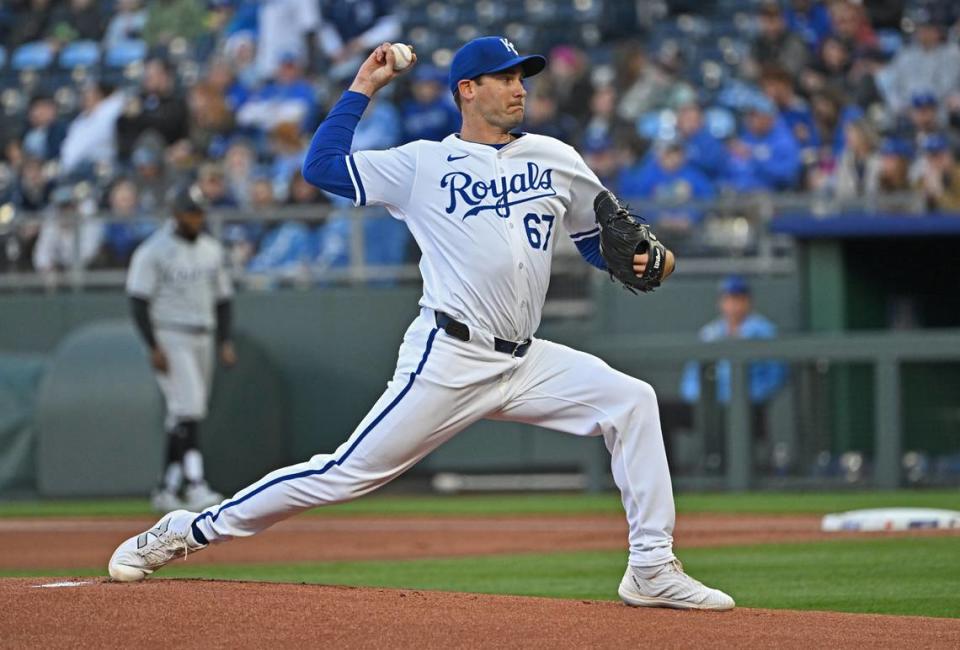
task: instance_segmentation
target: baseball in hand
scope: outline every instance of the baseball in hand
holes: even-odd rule
[[[394,66],[393,65],[395,71],[400,71],[409,67],[413,59],[413,52],[409,45],[401,43],[393,43],[390,48],[394,55],[395,59]]]

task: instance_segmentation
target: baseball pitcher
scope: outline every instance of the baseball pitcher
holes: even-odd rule
[[[206,415],[213,375],[215,347],[219,349],[221,360],[228,366],[236,362],[236,355],[230,338],[232,285],[225,265],[224,252],[219,242],[202,231],[205,213],[203,196],[197,185],[177,191],[172,204],[173,220],[144,241],[135,251],[129,269],[126,287],[135,323],[150,352],[150,361],[165,400],[167,413],[165,424],[167,435],[166,467],[151,500],[154,509],[164,512],[181,507],[199,510],[220,502],[223,497],[208,486],[204,478],[203,461],[198,442],[198,427]]]
[[[448,83],[463,116],[462,130],[438,142],[421,140],[385,151],[351,151],[352,134],[371,97],[398,75],[390,43],[381,44],[362,65],[353,83],[316,132],[303,167],[304,178],[326,190],[352,199],[356,205],[382,205],[408,226],[422,252],[423,293],[418,317],[411,323],[400,346],[396,370],[385,392],[348,438],[333,454],[319,454],[306,462],[272,472],[219,505],[200,512],[173,511],[145,535],[142,549],[134,537],[120,545],[109,562],[110,575],[119,580],[139,580],[185,552],[258,532],[305,509],[355,499],[387,483],[470,424],[484,418],[525,422],[580,436],[602,436],[610,453],[613,477],[620,490],[629,526],[629,563],[618,592],[629,605],[721,610],[734,607],[734,599],[685,575],[672,550],[674,506],[655,393],[649,384],[616,371],[596,357],[537,337],[556,240],[565,231],[589,263],[606,270],[632,290],[651,291],[673,272],[675,257],[606,190],[573,148],[555,139],[516,131],[523,119],[527,92],[522,81],[546,67],[542,56],[521,56],[507,38],[485,37],[468,42],[454,55]]]

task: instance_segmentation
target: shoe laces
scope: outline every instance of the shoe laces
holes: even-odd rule
[[[179,534],[168,530],[156,535],[155,539],[135,552],[148,564],[153,565],[166,563],[170,560],[182,556],[185,561],[190,550],[185,534]]]

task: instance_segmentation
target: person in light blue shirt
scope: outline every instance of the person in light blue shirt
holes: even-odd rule
[[[771,339],[777,337],[776,325],[765,317],[753,311],[750,285],[743,277],[735,275],[725,278],[721,284],[719,304],[721,316],[705,325],[700,331],[699,336],[702,341],[708,342],[729,339]],[[780,390],[786,379],[786,369],[783,363],[765,360],[751,363],[748,367],[748,379],[751,404],[758,405],[766,403]],[[700,370],[698,362],[690,362],[685,366],[680,386],[682,398],[690,404],[700,400]],[[729,361],[719,361],[715,367],[716,400],[721,403],[729,403],[731,395],[731,370]]]
[[[790,129],[778,115],[774,103],[764,96],[760,96],[747,103],[745,107],[744,129],[739,138],[732,143],[727,178],[727,182],[734,191],[744,192],[759,191],[780,191],[794,189],[797,183],[801,166],[800,149]]]

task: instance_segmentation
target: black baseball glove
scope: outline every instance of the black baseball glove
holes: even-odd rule
[[[610,190],[604,190],[595,197],[594,206],[597,221],[600,228],[600,249],[611,277],[621,283],[632,292],[650,292],[661,285],[666,263],[666,250],[649,227],[640,223],[635,215],[631,215]],[[642,275],[638,275],[634,270],[634,255],[649,253],[649,260]]]

